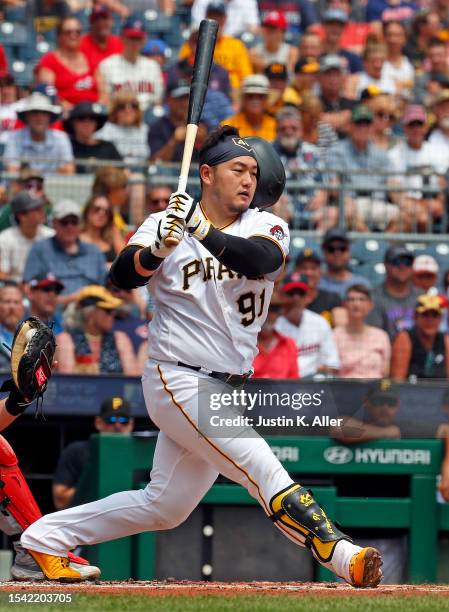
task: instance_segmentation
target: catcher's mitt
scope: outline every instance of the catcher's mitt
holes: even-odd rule
[[[51,368],[56,347],[55,337],[51,329],[35,317],[30,317],[17,326],[11,349],[11,374],[15,385],[28,404],[43,394],[46,389],[48,380],[51,376]]]

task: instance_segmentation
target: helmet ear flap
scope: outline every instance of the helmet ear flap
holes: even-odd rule
[[[281,196],[284,190],[286,182],[286,176],[283,164],[278,154],[272,145],[267,141],[258,137],[248,137],[244,139],[252,146],[254,151],[258,165],[257,186],[253,200],[251,204],[251,208],[265,208],[271,206],[277,202]]]

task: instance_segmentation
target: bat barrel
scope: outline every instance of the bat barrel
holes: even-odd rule
[[[218,29],[218,24],[215,20],[205,19],[200,24],[195,61],[192,79],[187,124],[198,124],[200,119],[208,86],[214,51]]]

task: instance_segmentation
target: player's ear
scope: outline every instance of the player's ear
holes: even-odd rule
[[[211,185],[213,181],[213,168],[210,166],[206,164],[202,164],[200,168],[200,177],[202,182],[207,185]]]

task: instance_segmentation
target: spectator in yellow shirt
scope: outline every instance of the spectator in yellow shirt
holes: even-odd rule
[[[226,20],[226,7],[224,3],[220,1],[213,1],[208,6],[206,13],[206,17],[217,21],[219,25],[217,40],[214,55],[214,62],[222,66],[228,71],[232,88],[237,91],[240,88],[242,80],[253,72],[248,50],[240,40],[223,34],[223,30]],[[182,60],[187,58],[194,57],[198,38],[198,32],[193,32],[189,39],[181,48],[178,59]]]
[[[268,78],[264,75],[250,75],[243,81],[241,89],[241,111],[237,114],[223,121],[221,125],[230,125],[238,129],[242,137],[257,136],[272,142],[276,136],[276,122],[274,118],[267,113],[268,101],[268,97],[270,90],[270,84]]]

